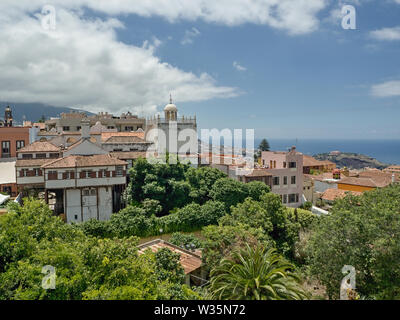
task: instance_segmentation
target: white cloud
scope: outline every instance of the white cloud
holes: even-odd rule
[[[400,81],[388,81],[383,83],[372,86],[371,91],[372,95],[373,95],[377,97],[389,97],[400,96]]]
[[[186,30],[185,33],[185,34],[181,42],[182,45],[192,44],[194,42],[194,38],[199,36],[201,34],[199,30],[194,27],[190,30]]]
[[[236,70],[241,71],[247,71],[247,68],[240,65],[238,62],[234,61],[233,64],[233,66]]]
[[[156,38],[146,42],[140,47],[125,44],[117,40],[116,29],[124,27],[120,20],[112,19],[104,20],[83,18],[79,13],[61,9],[57,9],[57,27],[55,31],[45,31],[36,17],[16,11],[7,14],[0,12],[0,72],[0,95],[4,100],[16,102],[40,102],[58,106],[66,106],[83,108],[92,111],[106,110],[114,112],[126,111],[128,107],[132,110],[152,114],[158,105],[162,105],[168,101],[169,93],[172,91],[178,102],[189,101],[200,101],[215,98],[233,97],[239,94],[235,88],[218,86],[213,78],[205,73],[198,75],[183,71],[162,61],[154,55],[154,51],[162,42]]]
[[[377,40],[388,41],[393,41],[400,40],[400,27],[394,27],[392,28],[384,28],[379,30],[371,31],[370,34],[371,37]]]
[[[126,0],[101,1],[97,0],[52,0],[51,3],[58,8],[80,9],[84,7],[110,15],[123,14],[135,14],[145,17],[157,16],[162,17],[171,22],[183,20],[191,21],[200,20],[210,23],[216,23],[231,26],[249,23],[264,25],[283,30],[293,35],[309,33],[317,29],[319,24],[318,13],[328,6],[329,0],[210,0],[192,0],[188,1],[176,0],[154,0],[148,1]],[[49,0],[2,0],[0,6],[3,11],[10,11],[12,7],[27,11],[38,10],[44,5],[48,4]]]

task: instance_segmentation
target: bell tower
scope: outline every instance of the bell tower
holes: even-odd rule
[[[10,107],[11,106],[7,106],[5,110],[4,122],[4,126],[7,127],[12,127],[13,119],[12,115],[12,111]]]

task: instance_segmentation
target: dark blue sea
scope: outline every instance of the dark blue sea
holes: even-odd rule
[[[314,155],[320,153],[325,153],[333,151],[349,152],[363,154],[375,158],[384,163],[400,165],[400,140],[323,140],[301,139],[268,139],[271,149],[275,151],[284,151],[288,149],[292,146],[296,146],[297,150],[307,155]],[[262,139],[255,139],[255,145],[258,146]]]

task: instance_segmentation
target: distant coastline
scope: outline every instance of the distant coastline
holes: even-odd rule
[[[332,151],[339,151],[343,153],[350,153],[361,154],[376,159],[380,162],[390,165],[391,164],[400,165],[400,140],[351,140],[329,139],[324,140],[310,139],[283,139],[269,139],[267,138],[270,144],[271,150],[286,150],[292,146],[295,145],[298,151],[311,156],[319,154],[328,153]],[[257,148],[262,139],[255,138],[255,146]]]

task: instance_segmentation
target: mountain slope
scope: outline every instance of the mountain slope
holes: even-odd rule
[[[81,110],[78,110],[66,107],[58,107],[50,106],[38,103],[20,103],[4,102],[0,102],[0,119],[3,120],[4,118],[4,112],[5,108],[9,105],[12,110],[14,122],[16,124],[21,124],[24,120],[36,122],[44,116],[47,120],[51,117],[57,117],[63,112],[67,113],[73,111],[81,111],[86,113],[90,115],[92,113]]]

